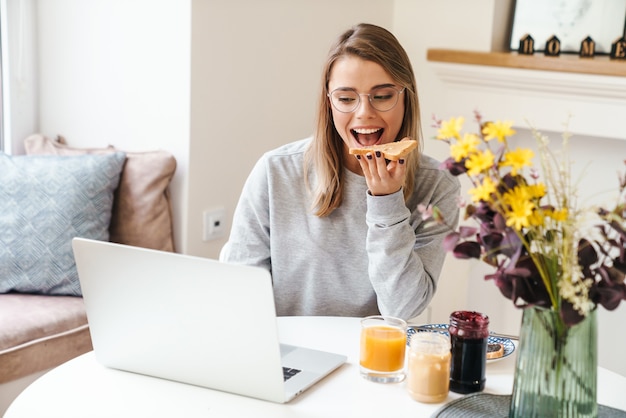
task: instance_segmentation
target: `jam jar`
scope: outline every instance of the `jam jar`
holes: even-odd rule
[[[451,352],[450,387],[451,391],[462,394],[467,394],[482,391],[485,385],[486,356],[489,332],[488,328],[489,322],[488,316],[474,311],[456,311],[451,314],[448,328],[450,336]]]

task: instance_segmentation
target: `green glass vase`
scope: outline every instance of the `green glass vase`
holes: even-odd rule
[[[556,311],[540,308],[525,308],[523,314],[509,417],[597,417],[597,326],[596,311],[591,312],[582,322],[567,328]]]

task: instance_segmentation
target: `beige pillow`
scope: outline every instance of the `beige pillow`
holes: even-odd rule
[[[176,162],[174,157],[166,151],[157,150],[145,152],[126,152],[126,161],[121,175],[120,184],[115,193],[111,222],[109,229],[111,242],[167,251],[174,251],[171,203],[168,187],[176,169]],[[120,151],[113,147],[82,149],[69,147],[61,136],[56,141],[35,133],[24,140],[26,153],[30,155],[52,154],[57,155],[104,154]]]

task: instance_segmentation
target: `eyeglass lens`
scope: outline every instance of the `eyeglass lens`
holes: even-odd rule
[[[330,93],[331,100],[334,107],[340,112],[349,113],[357,109],[360,103],[361,95],[367,96],[373,108],[382,112],[391,110],[397,103],[400,94],[404,89],[400,91],[393,87],[381,87],[373,90],[368,94],[360,94],[352,89],[337,89]]]

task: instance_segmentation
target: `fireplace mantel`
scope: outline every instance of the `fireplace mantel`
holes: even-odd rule
[[[541,130],[561,132],[570,115],[568,130],[574,134],[612,138],[626,140],[626,62],[609,60],[605,57],[586,59],[574,57],[546,57],[520,56],[516,54],[439,50],[428,50],[428,59],[438,77],[446,85],[445,98],[453,111],[463,114],[469,109],[477,109],[495,119],[513,120],[516,126],[522,128],[534,127]]]

